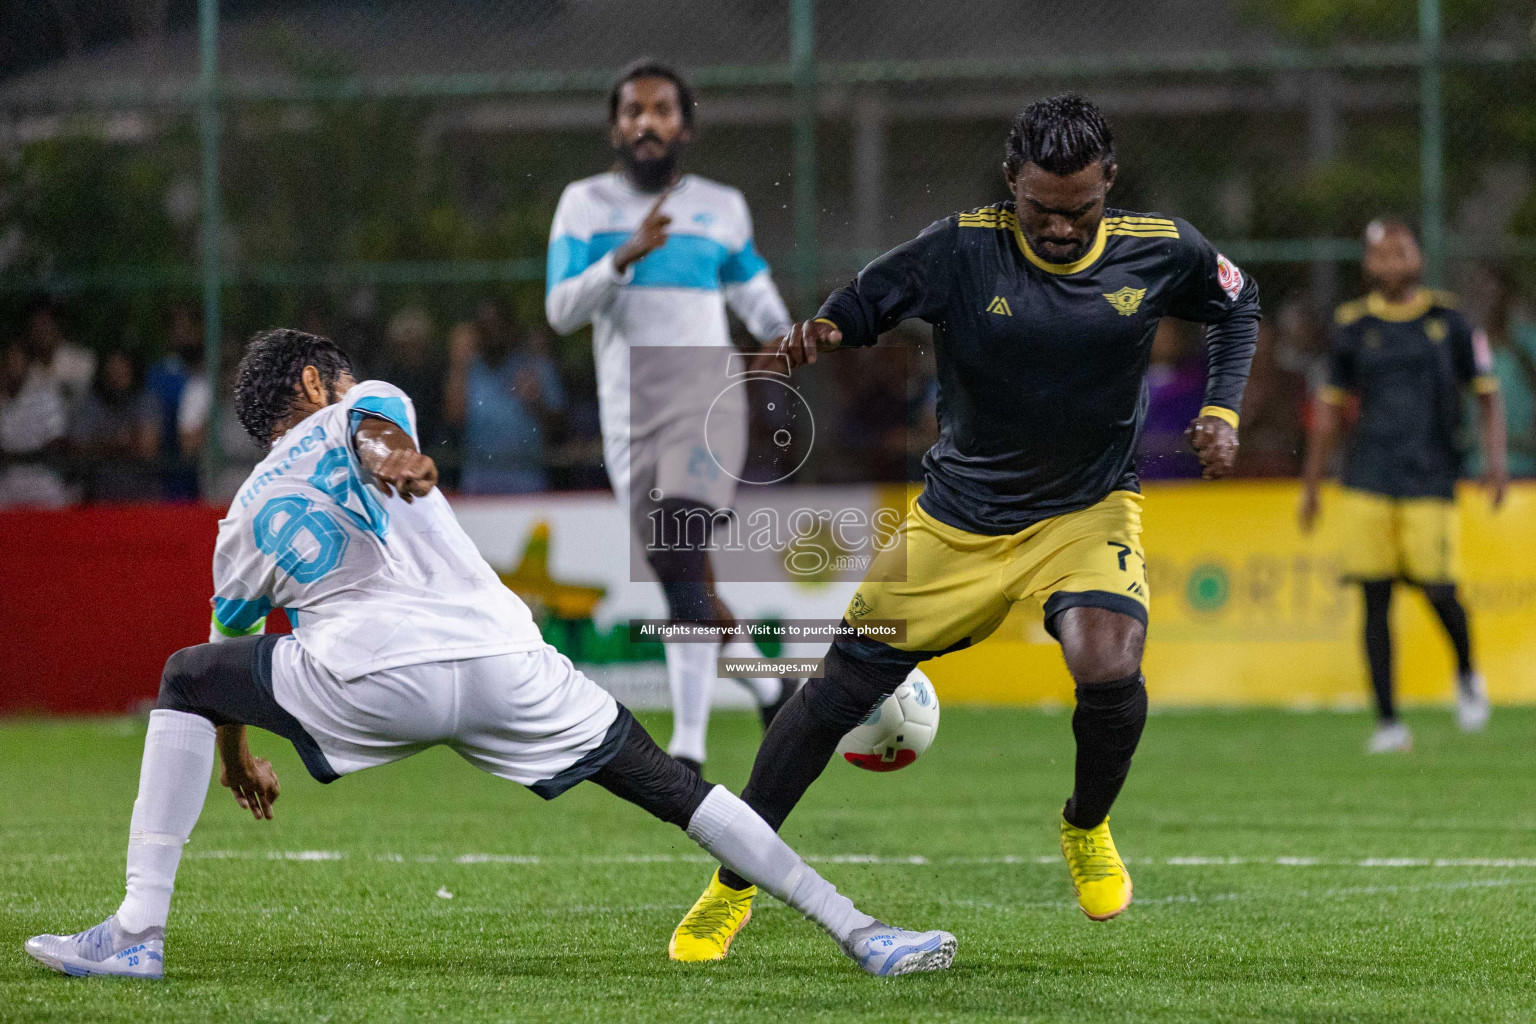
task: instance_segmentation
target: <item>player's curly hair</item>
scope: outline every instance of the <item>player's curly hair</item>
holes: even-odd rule
[[[251,437],[264,448],[270,446],[276,424],[289,415],[292,410],[304,368],[313,365],[328,391],[333,389],[341,373],[352,373],[352,364],[347,355],[329,339],[290,328],[277,328],[260,332],[252,337],[238,366],[234,394],[235,410],[238,418]]]
[[[676,90],[682,119],[685,126],[691,128],[694,122],[694,97],[691,87],[678,71],[672,67],[655,60],[647,58],[634,62],[622,70],[611,86],[608,101],[609,124],[613,124],[617,120],[620,97],[623,86],[630,82],[647,78],[658,78],[671,82]]]
[[[1053,175],[1071,175],[1096,162],[1100,163],[1108,175],[1116,165],[1112,131],[1102,114],[1092,102],[1080,95],[1068,94],[1037,101],[1015,116],[1006,144],[1005,161],[1011,173],[1017,174],[1026,163],[1033,163]]]

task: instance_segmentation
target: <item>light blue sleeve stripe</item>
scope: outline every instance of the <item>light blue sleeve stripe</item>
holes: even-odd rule
[[[727,257],[721,267],[720,276],[722,283],[727,285],[744,283],[768,268],[767,263],[756,250],[753,239],[748,239],[743,249]]]
[[[665,287],[715,290],[721,286],[723,268],[732,257],[723,244],[700,235],[671,234],[663,246],[635,263],[630,287]],[[629,232],[601,232],[585,242],[568,236],[557,237],[551,244],[548,255],[546,290],[577,275],[627,240]],[[745,274],[729,283],[747,280],[767,265],[750,245],[734,257],[739,263],[734,273]]]
[[[592,243],[567,235],[561,235],[551,241],[548,249],[546,271],[546,293],[561,282],[579,275],[600,258],[607,249],[594,253]]]
[[[730,254],[725,246],[713,239],[698,235],[671,234],[664,245],[633,264],[634,274],[629,287],[660,287],[717,290],[721,284],[721,268]],[[628,232],[606,232],[593,235],[589,247],[590,258],[594,262],[629,238]]]
[[[219,630],[226,635],[235,636],[246,634],[265,619],[273,608],[269,598],[263,597],[256,600],[228,598],[215,598],[214,607],[214,621]]]
[[[405,403],[399,397],[370,395],[359,399],[353,404],[350,414],[351,428],[355,433],[359,422],[365,415],[379,417],[394,423],[416,439]]]

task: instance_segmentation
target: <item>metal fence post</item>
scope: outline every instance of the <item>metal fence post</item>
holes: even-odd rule
[[[1441,45],[1442,36],[1440,0],[1419,0],[1420,69],[1421,213],[1423,242],[1426,260],[1426,279],[1431,286],[1439,287],[1444,284],[1445,261],[1444,188],[1444,129],[1442,92]]]
[[[790,0],[790,58],[793,71],[794,115],[793,146],[794,180],[793,188],[794,264],[796,295],[800,308],[794,312],[798,319],[810,316],[819,300],[819,260],[817,237],[818,202],[816,137],[817,107],[816,103],[817,81],[814,40],[815,0]]]
[[[199,0],[199,31],[200,71],[198,105],[201,152],[202,258],[201,271],[203,303],[205,368],[211,393],[203,461],[209,476],[219,467],[222,457],[218,428],[221,377],[220,364],[222,334],[221,319],[221,270],[222,242],[219,161],[219,138],[220,118],[217,73],[219,0]]]

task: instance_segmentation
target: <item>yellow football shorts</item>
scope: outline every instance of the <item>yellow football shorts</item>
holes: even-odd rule
[[[1396,498],[1354,489],[1343,489],[1340,498],[1342,566],[1345,577],[1351,580],[1403,579],[1413,583],[1429,585],[1455,583],[1460,577],[1460,520],[1454,500],[1438,498]]]
[[[879,555],[844,613],[847,621],[892,620],[905,622],[905,638],[889,644],[862,637],[846,643],[867,659],[910,664],[980,642],[1000,625],[1015,602],[1030,601],[1042,606],[1046,628],[1055,636],[1054,620],[1062,611],[1075,606],[1103,607],[1147,622],[1148,592],[1141,540],[1141,494],[1117,490],[1089,508],[1051,518],[1015,534],[999,536],[973,534],[935,520],[914,501],[901,530],[904,542]]]

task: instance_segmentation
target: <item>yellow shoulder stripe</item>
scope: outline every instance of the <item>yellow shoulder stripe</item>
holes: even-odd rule
[[[1144,224],[1171,227],[1175,227],[1175,222],[1170,218],[1132,215],[1112,215],[1105,218],[1108,222],[1122,222],[1128,224]]]
[[[1115,215],[1106,217],[1104,221],[1108,233],[1112,235],[1157,238],[1161,237],[1172,238],[1180,238],[1176,223],[1170,218],[1133,215]]]
[[[1150,229],[1130,228],[1113,225],[1107,227],[1107,233],[1111,235],[1151,238],[1179,238],[1180,236],[1176,228],[1160,229]]]
[[[1429,294],[1434,304],[1444,308],[1453,309],[1459,308],[1459,300],[1456,294],[1448,290],[1430,289]]]
[[[980,228],[996,230],[1012,230],[1017,223],[1016,215],[1011,211],[994,208],[983,208],[979,210],[960,214],[958,218],[958,226],[968,228]]]
[[[1357,299],[1341,304],[1336,308],[1334,316],[1335,323],[1341,326],[1347,326],[1361,319],[1366,313],[1366,302],[1362,299]]]

